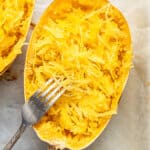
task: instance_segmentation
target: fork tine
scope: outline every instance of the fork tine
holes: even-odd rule
[[[60,92],[58,92],[56,96],[47,104],[47,109],[49,109],[52,105],[53,107],[53,105],[56,101],[66,90],[67,89],[62,88]]]
[[[44,85],[43,88],[45,88],[51,83],[54,81],[54,78],[50,78]]]
[[[41,90],[39,89],[30,97],[35,98],[41,93]]]
[[[43,87],[37,90],[37,91],[30,97],[35,98],[39,95],[40,95],[40,94],[42,91],[42,89],[45,89],[50,83],[54,81],[54,78],[49,79],[46,83],[45,83]],[[41,98],[42,98],[42,97],[41,96]]]
[[[56,87],[57,83],[55,82],[49,86],[50,87],[46,89],[41,95],[41,97],[45,97],[52,89]],[[45,89],[46,88],[53,80],[50,82],[46,83]],[[58,82],[60,81],[59,79]]]
[[[62,85],[59,85],[59,86],[52,90],[48,96],[46,97],[44,102],[46,103],[49,99],[53,97],[62,87]],[[46,90],[50,91],[51,89],[51,87]]]

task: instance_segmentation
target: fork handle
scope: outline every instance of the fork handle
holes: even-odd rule
[[[11,150],[12,148],[18,140],[22,134],[25,130],[27,126],[26,124],[22,123],[17,131],[14,135],[6,145],[3,149],[4,150]]]

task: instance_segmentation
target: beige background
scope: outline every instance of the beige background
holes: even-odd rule
[[[146,0],[111,0],[113,4],[119,8],[123,13],[128,21],[131,30],[132,36],[134,54],[133,65],[133,69],[132,69],[118,109],[118,115],[115,115],[103,133],[87,150],[150,150],[150,87],[150,14],[150,9],[148,8],[150,5],[150,1]],[[26,45],[23,48],[23,54],[18,57],[13,65],[10,70],[12,75],[6,78],[11,79],[17,76],[17,79],[12,81],[5,81],[3,78],[0,82],[0,150],[2,149],[4,145],[12,135],[15,131],[19,125],[20,121],[20,108],[24,101],[23,92],[23,71],[24,61],[26,50]],[[13,150],[47,150],[47,145],[39,140],[33,130],[29,128],[15,146]],[[37,22],[38,18],[42,12],[46,7],[50,0],[37,0],[34,15],[32,21]]]

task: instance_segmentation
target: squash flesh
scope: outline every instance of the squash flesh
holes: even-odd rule
[[[2,74],[6,68],[10,65],[17,55],[21,53],[21,50],[20,50],[25,39],[31,18],[33,7],[34,0],[4,0],[6,1],[0,0],[0,74]]]
[[[130,34],[127,23],[119,11],[108,2],[104,0],[97,0],[93,1],[87,0],[55,0],[48,8],[45,12],[32,35],[26,61],[25,74],[25,95],[27,100],[39,87],[41,87],[49,77],[55,77],[66,80],[61,83],[67,88],[67,91],[49,111],[34,128],[41,139],[42,139],[52,144],[56,142],[59,145],[73,149],[81,149],[87,145],[101,133],[113,114],[117,113],[117,105],[127,79],[131,64],[132,55]]]

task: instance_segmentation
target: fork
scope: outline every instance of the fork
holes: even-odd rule
[[[27,126],[31,126],[37,123],[41,118],[49,109],[61,96],[65,91],[65,87],[64,89],[63,86],[58,83],[61,81],[54,78],[52,78],[48,80],[43,87],[37,90],[29,99],[29,101],[24,104],[22,108],[22,122],[19,128],[12,138],[10,140],[3,149],[4,150],[11,150],[12,148],[25,130]]]

